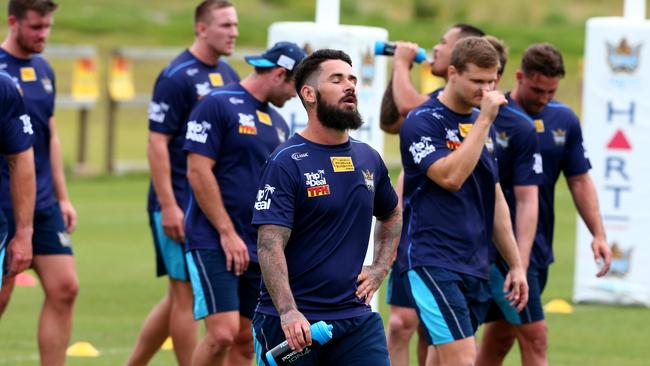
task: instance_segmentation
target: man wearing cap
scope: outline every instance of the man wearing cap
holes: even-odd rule
[[[144,323],[133,351],[126,366],[146,365],[159,349],[166,338],[171,335],[177,362],[181,366],[189,366],[198,340],[198,323],[192,319],[192,291],[184,258],[184,212],[189,194],[186,176],[186,157],[182,150],[188,117],[195,104],[214,88],[240,80],[237,74],[221,57],[232,54],[238,33],[238,20],[236,11],[232,4],[225,0],[204,0],[195,8],[195,39],[192,45],[175,58],[158,76],[149,109],[148,159],[151,171],[151,182],[148,198],[148,211],[156,255],[157,275],[169,277],[169,289],[167,294],[151,311]]]
[[[257,229],[250,224],[258,190],[259,175],[264,163],[273,150],[288,137],[289,128],[278,112],[269,106],[269,102],[278,107],[296,95],[293,78],[293,69],[307,55],[297,44],[280,41],[260,56],[246,57],[246,61],[255,67],[255,71],[240,83],[228,85],[212,92],[199,102],[190,115],[183,149],[187,152],[188,176],[191,192],[186,213],[186,258],[194,295],[194,318],[205,320],[206,334],[194,352],[193,365],[251,365],[253,356],[251,321],[259,292],[261,274],[256,252]]]

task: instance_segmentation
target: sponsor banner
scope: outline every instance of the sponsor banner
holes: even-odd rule
[[[650,196],[650,141],[650,77],[650,21],[632,21],[621,18],[592,18],[587,23],[585,62],[585,76],[583,100],[583,124],[585,143],[593,168],[591,174],[596,187],[608,241],[613,250],[613,259],[610,273],[601,279],[595,277],[599,267],[594,262],[591,246],[592,237],[582,220],[578,219],[574,300],[578,302],[594,302],[614,304],[630,304],[650,306],[650,247],[645,228],[650,219],[647,203]],[[553,138],[564,139],[559,134]]]

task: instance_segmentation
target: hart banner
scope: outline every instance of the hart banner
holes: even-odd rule
[[[600,207],[608,240],[613,252],[612,266],[608,275],[599,279],[594,276],[598,269],[591,252],[591,235],[582,221],[578,219],[576,264],[574,298],[575,302],[591,302],[650,306],[650,239],[646,227],[650,222],[650,117],[650,27],[650,21],[619,18],[594,18],[587,22],[583,116],[585,145],[593,168],[591,172],[598,194]]]

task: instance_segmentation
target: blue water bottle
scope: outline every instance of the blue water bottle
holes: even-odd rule
[[[383,55],[390,56],[394,55],[396,49],[396,45],[394,42],[382,41],[376,41],[375,46],[374,55]],[[420,63],[426,59],[426,52],[424,48],[419,48],[417,52],[414,60],[416,63]]]
[[[301,352],[293,351],[289,346],[286,340],[268,351],[265,356],[267,361],[270,366],[284,366],[292,364],[303,356],[309,353],[309,347],[305,348]],[[333,326],[322,321],[315,323],[310,326],[312,340],[322,345],[323,345],[332,339],[332,332]]]

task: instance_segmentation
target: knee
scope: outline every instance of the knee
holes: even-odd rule
[[[393,313],[390,317],[388,325],[388,331],[391,336],[396,337],[409,337],[416,329],[418,325],[417,315],[413,320],[410,316],[405,316],[402,314],[397,313]]]
[[[60,282],[46,293],[47,297],[59,303],[69,306],[73,305],[79,292],[79,283],[76,278],[72,278]]]
[[[218,350],[229,348],[234,344],[237,337],[237,329],[232,327],[226,326],[220,326],[213,329],[208,329],[205,336],[208,343],[211,349]]]
[[[537,353],[545,353],[547,349],[548,345],[547,340],[547,336],[548,330],[545,322],[540,322],[532,326],[526,328],[524,332],[522,332],[521,342],[523,346],[532,350]]]
[[[236,347],[241,355],[247,358],[252,359],[255,353],[254,348],[254,341],[250,332],[240,332],[240,333],[235,340]]]

